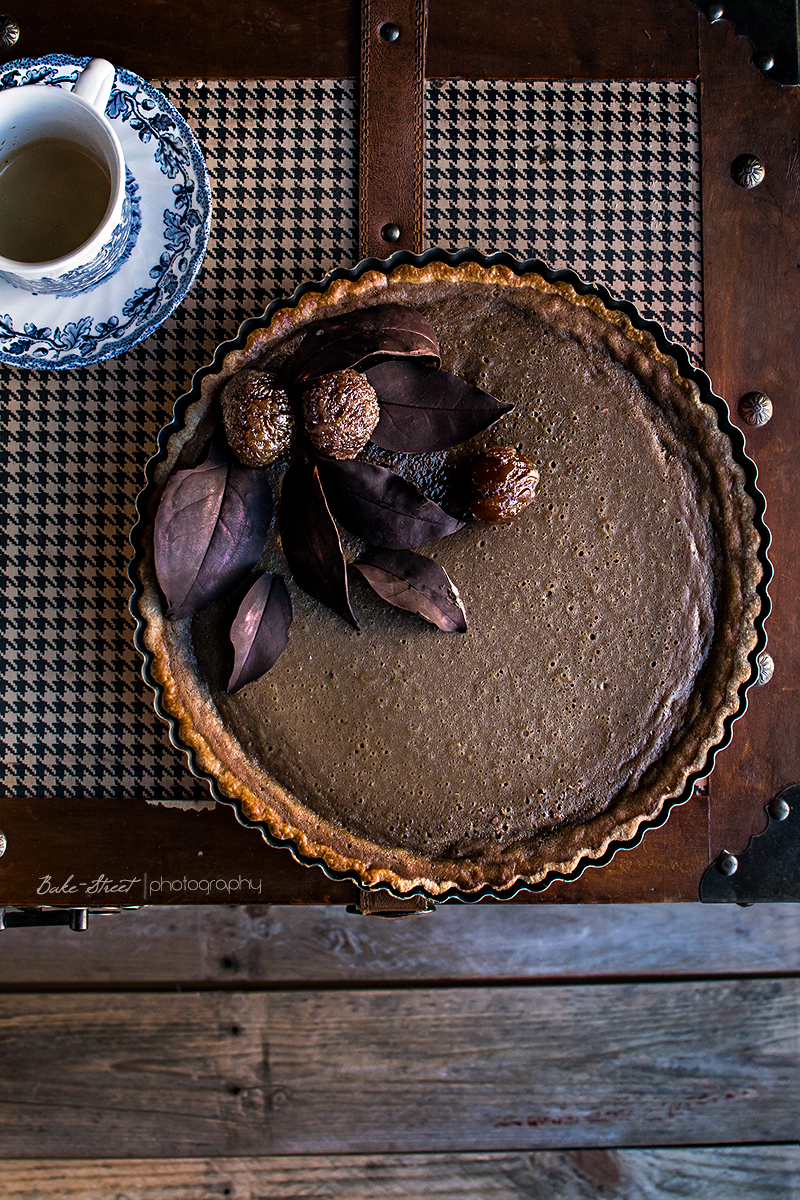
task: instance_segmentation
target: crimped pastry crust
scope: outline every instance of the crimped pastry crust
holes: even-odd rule
[[[404,892],[420,887],[433,895],[535,883],[603,856],[611,843],[627,842],[701,771],[739,706],[756,640],[761,570],[753,501],[715,413],[648,334],[590,294],[501,266],[434,263],[334,282],[323,292],[308,292],[227,355],[218,374],[207,375],[156,471],[154,505],[171,471],[194,461],[213,421],[224,380],[244,367],[286,362],[308,322],[355,307],[387,301],[414,304],[439,326],[444,366],[518,404],[516,412],[467,447],[425,464],[381,456],[447,503],[449,474],[484,445],[514,442],[540,455],[544,480],[530,516],[509,531],[474,524],[433,548],[462,591],[473,630],[460,645],[359,594],[365,627],[359,635],[294,588],[295,624],[285,660],[238,699],[224,696],[224,622],[212,613],[170,623],[153,571],[152,527],[144,533],[139,608],[160,708],[177,723],[177,741],[250,819],[332,870]],[[341,733],[335,716],[347,698],[365,733]],[[269,549],[263,564],[290,577],[276,550]],[[391,693],[376,667],[398,676]],[[497,674],[494,696],[484,682]]]

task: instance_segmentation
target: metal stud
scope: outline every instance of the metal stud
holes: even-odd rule
[[[383,226],[380,231],[382,239],[388,243],[393,243],[398,241],[401,236],[401,228],[396,224],[390,223]]]
[[[767,395],[758,391],[754,391],[744,394],[739,401],[738,408],[739,415],[747,424],[757,427],[765,425],[771,418],[773,414],[773,403]]]
[[[5,834],[0,830],[0,858],[4,854],[7,848],[7,840]]]
[[[791,811],[790,806],[784,798],[779,796],[772,801],[767,807],[768,814],[774,821],[782,821],[787,819]]]
[[[16,21],[11,17],[7,15],[0,15],[0,43],[7,48],[13,47],[19,39],[20,35],[20,28]]]
[[[756,686],[762,686],[768,683],[772,678],[774,671],[774,661],[768,652],[765,650],[760,652],[756,659],[756,663],[758,670],[758,675],[756,681]]]
[[[732,876],[738,868],[738,860],[734,855],[724,850],[718,857],[716,865],[720,873],[726,876]]]
[[[770,71],[774,66],[775,61],[773,56],[767,52],[768,53],[763,53],[756,58],[755,64],[761,71],[766,72]]]
[[[384,22],[379,29],[380,37],[385,41],[390,43],[396,41],[400,35],[400,28],[395,24],[391,22]]]
[[[765,177],[765,167],[759,158],[750,153],[737,156],[731,165],[730,172],[733,179],[741,188],[751,189],[761,184]]]
[[[712,23],[721,19],[723,15],[724,11],[723,5],[716,0],[712,0],[712,2],[706,5],[705,12],[708,19]]]

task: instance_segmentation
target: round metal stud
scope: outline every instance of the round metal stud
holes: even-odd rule
[[[732,876],[738,868],[738,859],[727,851],[723,851],[719,856],[717,860],[717,868],[724,876]]]
[[[751,189],[761,184],[765,177],[765,171],[764,164],[754,154],[741,154],[735,158],[731,165],[730,172],[733,179],[741,188]]]
[[[768,652],[764,650],[756,657],[756,663],[758,670],[758,675],[756,681],[756,686],[763,686],[771,680],[774,673],[774,661]]]
[[[0,830],[0,858],[4,854],[7,848],[7,840],[5,834]]]
[[[766,72],[770,71],[774,66],[774,59],[772,55],[768,53],[763,53],[755,59],[755,64],[761,71]]]
[[[762,392],[755,391],[744,394],[739,401],[738,410],[740,417],[748,424],[756,427],[765,425],[771,418],[773,414],[773,404],[769,397]]]
[[[395,24],[391,22],[384,22],[379,29],[380,37],[385,41],[390,43],[396,41],[400,35],[400,28]]]
[[[383,226],[380,231],[382,239],[388,243],[395,243],[401,238],[401,230],[399,226],[392,223],[390,223]]]
[[[724,11],[723,5],[716,0],[712,0],[712,2],[706,5],[705,12],[708,19],[712,23],[721,19],[723,15]]]
[[[767,810],[770,817],[776,821],[782,821],[787,819],[791,811],[790,806],[786,800],[782,797],[777,797],[767,806]]]
[[[16,21],[11,17],[7,15],[0,15],[0,43],[7,48],[13,47],[19,39],[20,35],[20,28]]]

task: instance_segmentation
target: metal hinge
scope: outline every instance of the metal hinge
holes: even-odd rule
[[[386,918],[395,918],[408,917],[435,912],[435,904],[432,900],[422,897],[409,897],[399,898],[386,891],[378,890],[361,890],[358,904],[348,905],[346,911],[353,914]]]
[[[145,906],[91,907],[82,908],[5,906],[0,908],[0,930],[23,927],[27,928],[64,926],[76,931],[83,931],[87,929],[89,915],[98,916],[113,915],[123,911],[131,911]]]

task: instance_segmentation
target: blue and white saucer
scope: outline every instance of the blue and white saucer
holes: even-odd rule
[[[121,355],[155,331],[184,299],[204,259],[210,227],[211,197],[204,160],[192,131],[168,99],[139,77],[119,67],[106,111],[120,139],[128,168],[127,189],[134,213],[126,251],[117,270],[92,290],[73,297],[28,293],[0,279],[0,361],[14,366],[37,369],[75,369]],[[70,87],[90,59],[63,55],[49,55],[41,58],[17,60],[0,69],[0,89],[31,83]]]

